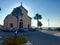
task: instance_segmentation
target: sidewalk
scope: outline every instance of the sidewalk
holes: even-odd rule
[[[44,30],[40,30],[41,32],[49,34],[56,36],[60,36],[60,32],[54,31],[50,31]]]

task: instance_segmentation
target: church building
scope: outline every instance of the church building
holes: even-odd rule
[[[28,11],[24,8],[22,4],[18,7],[14,8],[12,12],[10,13],[12,14],[9,14],[5,17],[4,22],[4,27],[7,28],[7,27],[10,28],[24,28],[22,27],[30,28],[31,26],[31,17],[28,16]]]

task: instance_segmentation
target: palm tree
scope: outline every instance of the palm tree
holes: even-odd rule
[[[37,13],[34,18],[35,19],[40,20],[38,19],[42,19],[42,16],[41,15]]]
[[[38,21],[37,25],[38,23],[38,27],[40,27],[40,29],[42,25],[41,21]]]
[[[34,17],[35,20],[37,20],[37,27],[39,27],[38,21],[39,22],[39,19],[42,19],[42,16],[41,15],[37,13]],[[42,24],[41,22],[40,24]],[[41,25],[40,25],[41,26]]]

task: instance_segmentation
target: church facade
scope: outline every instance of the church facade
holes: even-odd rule
[[[4,22],[4,27],[7,28],[7,27],[12,28],[24,28],[22,27],[30,28],[31,26],[31,17],[28,16],[28,12],[21,4],[21,6],[14,8],[12,12],[10,13],[12,14],[9,14],[5,17]]]

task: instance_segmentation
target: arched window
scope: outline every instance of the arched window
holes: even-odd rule
[[[21,18],[20,21],[23,21]]]
[[[13,24],[11,22],[10,27],[13,27]]]

